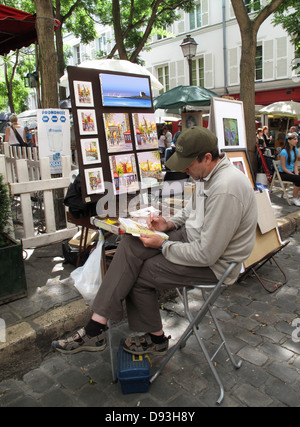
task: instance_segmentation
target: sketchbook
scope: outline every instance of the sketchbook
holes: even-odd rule
[[[160,235],[163,239],[167,240],[170,237],[165,233],[153,230],[150,230],[146,224],[142,224],[132,220],[128,218],[120,218],[122,217],[118,218],[119,222],[123,227],[126,233],[131,234],[134,236],[140,236],[140,234],[156,234]]]

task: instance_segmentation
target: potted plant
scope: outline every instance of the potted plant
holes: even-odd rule
[[[8,235],[9,229],[7,225],[9,221],[11,213],[11,201],[9,196],[7,187],[4,182],[3,176],[0,173],[0,304],[2,304],[23,297],[27,295],[27,288],[25,274],[22,243],[13,239],[13,238]]]

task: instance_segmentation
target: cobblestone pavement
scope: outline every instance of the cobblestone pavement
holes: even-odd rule
[[[222,350],[215,359],[217,369],[225,387],[225,397],[221,407],[237,407],[241,406],[254,407],[300,406],[300,342],[295,342],[300,336],[300,265],[300,233],[294,233],[289,239],[291,243],[275,257],[287,275],[288,282],[274,293],[268,293],[255,278],[251,277],[225,290],[217,302],[215,312],[233,352],[244,362],[239,370],[233,369],[226,355]],[[0,382],[0,407],[20,407],[31,406],[54,407],[58,406],[103,407],[106,412],[114,408],[153,408],[157,411],[166,407],[170,411],[217,405],[218,389],[193,335],[184,349],[178,351],[146,393],[123,394],[119,383],[112,383],[109,354],[108,349],[100,353],[83,352],[72,356],[49,352],[37,367],[19,377],[13,377]],[[165,304],[162,312],[166,334],[172,335],[171,346],[186,326],[180,301],[176,299]],[[201,334],[209,349],[213,350],[216,346],[217,341],[209,320],[202,322]],[[114,326],[113,331],[114,350],[116,355],[120,339],[130,333],[125,322]],[[275,264],[268,263],[260,271],[269,280],[281,280],[280,273]],[[156,357],[152,359],[152,372],[159,364],[161,359]]]

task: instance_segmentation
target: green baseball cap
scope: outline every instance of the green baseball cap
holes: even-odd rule
[[[207,129],[203,127],[198,126],[194,126],[184,130],[179,136],[177,140],[175,152],[168,160],[166,163],[166,167],[172,170],[180,171],[185,169],[192,164],[195,159],[199,156],[210,152],[218,148],[218,139],[212,132]]]

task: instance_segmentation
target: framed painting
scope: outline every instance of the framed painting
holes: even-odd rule
[[[156,122],[155,115],[152,113],[133,113],[132,115],[134,131],[136,147],[136,150],[153,149],[158,149],[158,138]]]
[[[136,162],[134,153],[127,154],[123,154],[113,155],[109,157],[110,167],[111,173],[111,177],[113,184],[114,194],[116,195],[124,193],[130,193],[135,192],[139,190],[139,184],[137,170]]]
[[[146,151],[137,153],[139,167],[141,179],[141,188],[148,188],[153,186],[158,185],[162,182],[163,177],[162,172],[162,167],[160,157],[160,153],[157,149],[157,151]]]
[[[103,172],[102,168],[100,167],[101,168],[86,169],[84,170],[86,185],[87,194],[99,194],[104,193],[105,189],[104,185]]]
[[[94,101],[93,96],[92,83],[87,81],[79,81],[75,80],[73,83],[74,83],[74,92],[75,102],[77,107],[94,107]]]
[[[133,150],[132,138],[128,113],[104,113],[103,116],[104,120],[105,132],[108,153],[112,153],[125,151],[129,151]]]
[[[130,107],[135,108],[153,108],[150,84],[150,78],[146,76],[125,75],[105,73],[99,74],[102,97],[102,101],[103,107],[119,107],[126,108]]]
[[[224,99],[225,98],[212,98],[210,119],[209,128],[218,138],[218,142],[219,150],[225,149],[228,150],[247,149],[246,136],[243,103],[240,101]]]
[[[78,116],[79,130],[80,135],[89,135],[96,134],[98,133],[97,126],[95,111],[96,110],[91,110],[85,109],[87,110],[78,109],[77,112]]]
[[[231,150],[222,149],[224,150],[220,150],[225,153],[226,156],[231,163],[248,177],[250,181],[253,188],[256,189],[256,186],[253,173],[246,149],[234,149],[236,150],[230,149]]]
[[[101,159],[99,143],[99,139],[97,138],[89,138],[87,139],[81,139],[80,142],[82,156],[82,160],[84,165],[88,165],[97,163],[101,163]]]
[[[193,126],[203,126],[202,113],[203,112],[189,112],[187,113],[183,113],[181,114],[182,124],[182,130]]]

